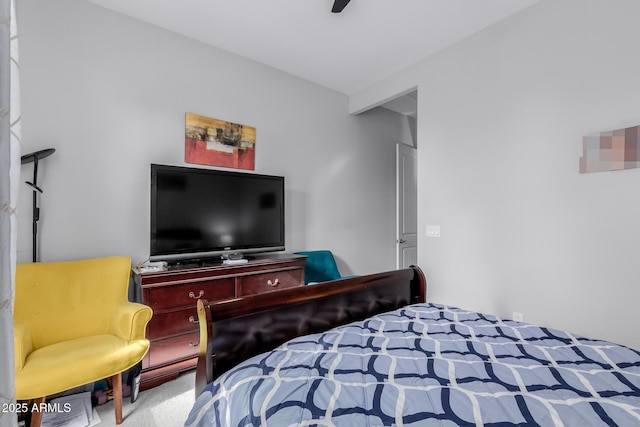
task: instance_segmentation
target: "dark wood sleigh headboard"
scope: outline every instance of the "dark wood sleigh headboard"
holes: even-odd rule
[[[200,329],[200,346],[196,377],[196,397],[207,384],[235,365],[257,354],[270,350],[295,337],[320,332],[377,314],[395,309],[406,305],[426,301],[426,280],[420,268],[413,266],[411,268],[349,278],[307,286],[279,290],[210,304],[205,300],[198,300],[198,314]]]

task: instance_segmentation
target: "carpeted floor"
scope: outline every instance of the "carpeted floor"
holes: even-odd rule
[[[164,427],[183,426],[191,407],[195,400],[194,388],[195,380],[195,370],[180,375],[176,380],[170,381],[151,389],[140,392],[135,403],[131,403],[129,397],[123,398],[123,422],[120,426],[149,427]],[[116,427],[113,401],[97,407],[98,414],[101,419],[100,427]]]

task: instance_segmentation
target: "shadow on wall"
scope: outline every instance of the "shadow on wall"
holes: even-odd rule
[[[343,277],[348,276],[350,276],[354,274],[352,270],[348,265],[342,258],[338,257],[334,254],[334,258],[336,262],[339,271]]]

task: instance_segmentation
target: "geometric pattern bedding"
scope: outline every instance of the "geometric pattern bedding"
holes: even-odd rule
[[[267,353],[253,357],[230,370],[208,386],[198,398],[186,422],[185,426],[296,426],[300,425],[345,426],[507,426],[526,425],[555,426],[640,426],[640,352],[604,341],[586,339],[564,332],[431,303],[413,305],[321,333],[296,338]]]

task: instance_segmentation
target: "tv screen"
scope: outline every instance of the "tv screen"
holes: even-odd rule
[[[151,164],[151,207],[150,260],[170,260],[211,258],[231,253],[262,252],[284,250],[284,177],[247,173]]]

